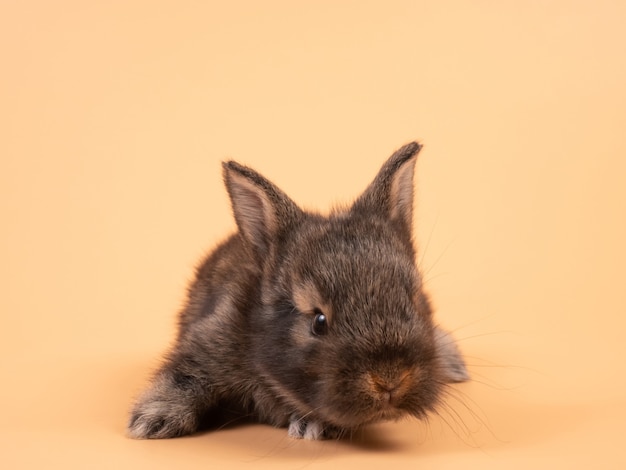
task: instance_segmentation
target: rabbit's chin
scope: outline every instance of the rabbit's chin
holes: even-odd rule
[[[389,405],[369,411],[360,411],[354,414],[350,414],[346,411],[328,410],[325,414],[325,421],[334,425],[340,428],[348,429],[359,428],[368,425],[382,422],[395,421],[411,416],[422,416],[426,413],[415,413]]]
[[[396,421],[409,415],[409,413],[404,410],[397,409],[393,408],[387,408],[379,411],[373,414],[370,419],[361,424],[363,425],[368,424],[372,424],[389,421]]]

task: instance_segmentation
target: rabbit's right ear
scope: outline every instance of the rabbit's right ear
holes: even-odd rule
[[[234,216],[240,231],[244,239],[253,249],[258,256],[263,257],[267,255],[272,244],[278,238],[302,217],[303,213],[289,197],[269,181],[253,170],[233,161],[223,163],[223,174],[225,183],[231,202]]]
[[[418,142],[412,142],[399,149],[386,161],[373,181],[353,205],[352,212],[365,214],[369,216],[376,214],[395,224],[407,238],[410,242],[412,235],[413,213],[413,175],[417,155],[422,147]]]

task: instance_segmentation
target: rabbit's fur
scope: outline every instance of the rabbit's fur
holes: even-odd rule
[[[413,173],[420,145],[412,142],[395,152],[382,167],[376,178],[349,209],[337,210],[327,217],[301,210],[286,194],[253,170],[232,161],[223,164],[224,177],[239,232],[227,239],[200,265],[181,314],[177,341],[146,391],[133,406],[128,429],[131,438],[168,438],[195,432],[203,418],[221,408],[235,409],[263,423],[287,427],[291,437],[312,439],[331,438],[373,422],[411,415],[422,418],[438,404],[443,386],[469,378],[463,360],[452,338],[433,323],[431,308],[416,266],[412,237]]]

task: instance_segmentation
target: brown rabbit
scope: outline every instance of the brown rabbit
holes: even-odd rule
[[[392,154],[372,183],[348,210],[337,210],[327,217],[301,210],[287,195],[255,171],[231,161],[223,164],[224,178],[239,231],[222,243],[199,267],[180,318],[178,338],[149,387],[133,407],[127,431],[132,438],[167,438],[194,433],[202,420],[223,408],[239,410],[260,422],[288,428],[290,437],[310,439],[334,438],[369,423],[407,416],[423,417],[437,405],[448,383],[469,380],[465,364],[452,338],[433,323],[433,314],[415,263],[415,251],[412,239],[413,173],[420,145],[412,142]]]

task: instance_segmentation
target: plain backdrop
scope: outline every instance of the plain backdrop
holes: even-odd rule
[[[5,468],[259,468],[288,469],[355,466],[369,468],[624,468],[623,436],[626,419],[626,275],[626,3],[619,1],[203,1],[23,1],[0,3],[0,378],[0,467]],[[394,149],[416,138],[425,145],[417,165],[415,226],[420,262],[439,322],[455,334],[467,358],[474,381],[454,387],[446,406],[426,423],[410,420],[373,426],[345,442],[304,442],[287,439],[285,430],[251,424],[169,441],[133,441],[123,435],[129,407],[174,337],[176,317],[197,260],[235,229],[221,178],[221,161],[232,158],[260,170],[303,206],[325,210],[360,193]]]

